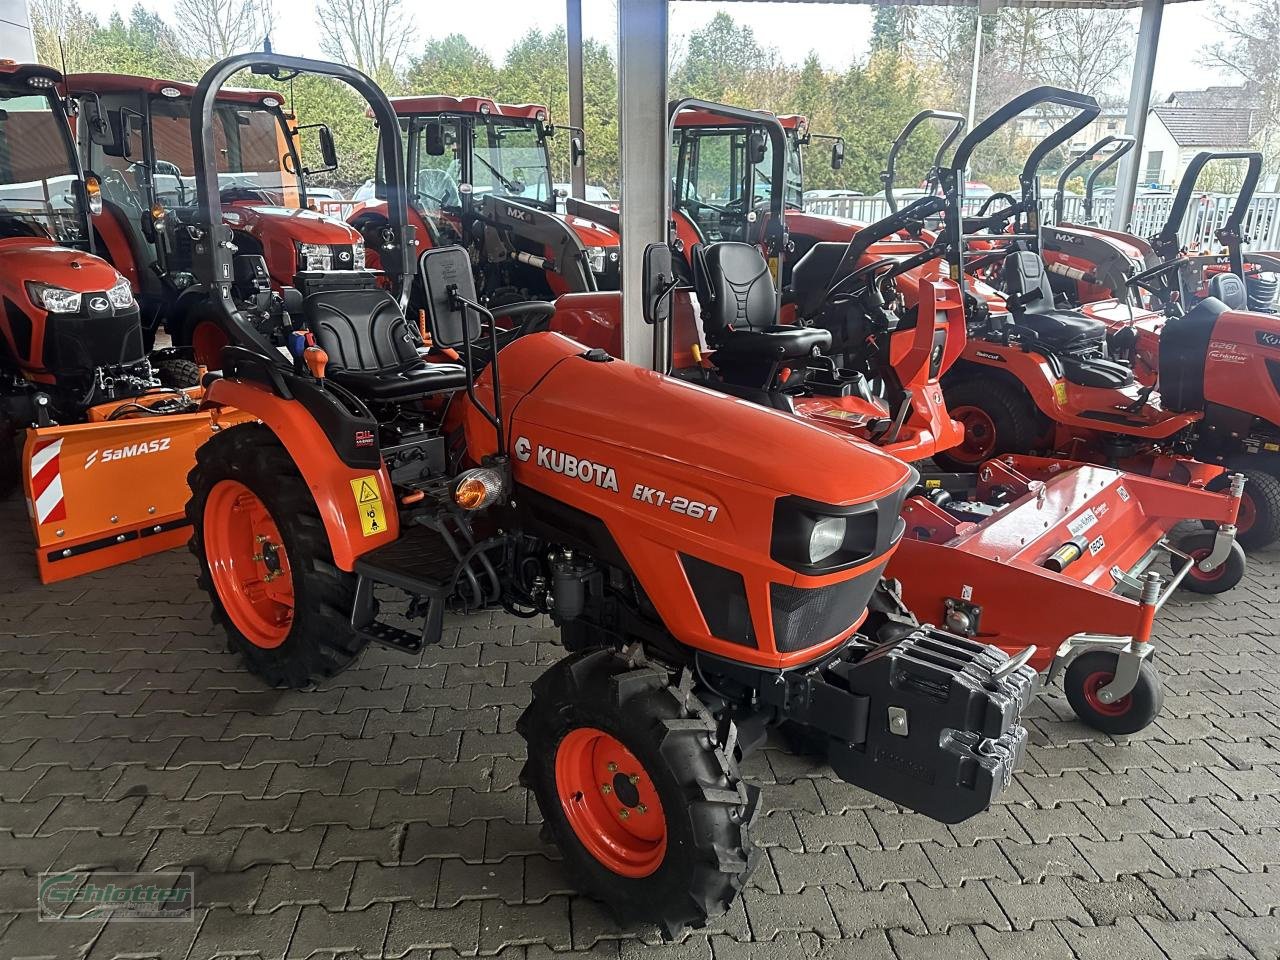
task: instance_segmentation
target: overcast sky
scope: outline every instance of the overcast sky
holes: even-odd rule
[[[719,2],[677,0],[671,6],[671,27],[673,35],[687,34],[724,9],[753,28],[764,43],[776,47],[787,61],[800,62],[813,49],[828,67],[841,68],[867,52],[873,8],[860,4],[830,5],[814,3]],[[409,0],[420,37],[443,36],[458,31],[498,60],[519,37],[535,28],[548,29],[564,23],[563,6],[555,0]],[[1216,37],[1216,18],[1222,15],[1221,4],[1197,0],[1167,5],[1156,78],[1157,92],[1206,85],[1223,79],[1195,63],[1200,45]],[[272,39],[276,51],[300,55],[318,56],[321,33],[314,14],[314,0],[274,0],[277,24],[287,24],[288,30],[278,29]],[[616,0],[584,0],[584,31],[592,37],[611,44],[616,37]],[[172,22],[172,0],[140,0]],[[108,0],[90,5],[95,9],[129,10],[135,0]],[[1130,15],[1136,32],[1139,17],[1135,9]]]

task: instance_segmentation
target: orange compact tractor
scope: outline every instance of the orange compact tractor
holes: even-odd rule
[[[54,86],[62,79],[51,67],[0,63],[0,288],[6,309],[0,319],[0,492],[6,493],[21,480],[27,496],[42,581],[60,580],[175,546],[187,539],[181,478],[194,460],[194,449],[220,426],[207,412],[197,412],[199,391],[164,387],[157,367],[168,358],[148,356],[130,283],[97,254],[88,219],[102,203],[97,181],[81,174],[65,113]]]
[[[79,147],[85,167],[102,180],[103,210],[92,223],[103,253],[130,281],[141,305],[144,330],[149,342],[163,326],[175,346],[191,349],[187,359],[208,367],[216,366],[221,347],[231,341],[208,287],[195,279],[194,260],[201,237],[193,234],[188,219],[195,201],[195,180],[199,173],[190,135],[193,86],[168,80],[110,74],[76,74],[66,77],[65,90],[76,105]],[[307,177],[338,167],[332,132],[323,124],[300,126],[283,109],[282,94],[270,90],[223,89],[210,119],[218,147],[214,156],[224,216],[239,252],[260,256],[251,263],[265,266],[265,273],[230,277],[243,316],[269,327],[273,299],[303,271],[358,270],[364,267],[365,241],[350,225],[308,209]],[[315,129],[324,164],[316,170],[302,167],[299,137],[307,129]]]
[[[572,295],[576,304],[591,304],[594,291],[619,289],[619,241],[617,231],[588,216],[617,220],[614,211],[584,205],[585,213],[559,213],[557,191],[552,176],[548,142],[558,130],[549,122],[547,107],[534,104],[503,104],[484,97],[403,96],[392,100],[407,146],[410,221],[417,229],[420,251],[454,243],[470,249],[483,303],[494,305]],[[366,234],[386,223],[385,202],[378,199],[356,207],[350,222]],[[573,135],[571,149],[575,165],[583,161],[581,135]],[[410,310],[421,308],[421,290],[414,290]]]
[[[1157,716],[1162,696],[1150,645],[1152,617],[1179,585],[1210,593],[1231,588],[1244,573],[1245,557],[1233,540],[1238,499],[1059,458],[1010,457],[982,463],[963,474],[925,474],[901,508],[907,534],[888,568],[910,610],[959,634],[997,644],[1012,653],[1037,648],[1030,663],[1062,681],[1070,703],[1084,722],[1111,733],[1135,732]],[[696,246],[675,257],[664,245],[655,246],[646,295],[663,372],[795,418],[816,429],[865,442],[909,461],[921,462],[963,441],[964,432],[945,406],[941,381],[966,349],[966,319],[960,284],[946,276],[948,239],[919,240],[925,220],[959,218],[957,196],[923,197],[843,243],[815,243],[793,268],[787,308],[798,320],[787,322],[760,246],[733,240]],[[773,139],[773,183],[784,177],[783,127],[773,117],[700,101],[684,101],[671,106],[673,137],[683,110],[765,130]],[[596,346],[612,336],[606,323],[580,324],[575,316],[558,310],[555,325]],[[790,249],[782,191],[772,190],[767,218],[780,230],[773,248],[780,258]],[[668,257],[693,261],[697,304],[695,312]],[[1207,520],[1213,529],[1173,538],[1173,529],[1188,516]],[[768,447],[774,457],[790,460],[787,449]],[[830,469],[824,462],[808,461],[816,473]]]
[[[890,609],[880,575],[904,534],[898,506],[916,478],[911,467],[862,443],[612,358],[545,329],[551,304],[507,331],[476,300],[470,258],[460,247],[441,247],[420,260],[432,343],[456,351],[458,362],[437,362],[413,346],[413,328],[386,286],[313,280],[287,330],[298,346],[292,363],[254,334],[229,297],[219,301],[228,322],[244,325],[246,346],[228,346],[206,401],[247,410],[257,421],[225,431],[204,447],[190,477],[193,548],[217,618],[251,669],[271,683],[301,686],[339,671],[370,641],[413,653],[440,639],[444,611],[501,607],[518,616],[553,618],[572,653],[534,681],[532,702],[518,722],[530,757],[522,775],[577,884],[628,922],[656,922],[669,937],[726,912],[759,859],[754,824],[758,792],[739,772],[739,762],[771,725],[787,723],[825,754],[840,777],[940,820],[958,821],[982,812],[1009,781],[1026,739],[1018,718],[1035,681],[1021,658],[913,623]],[[226,239],[207,131],[218,86],[239,70],[318,72],[345,80],[368,100],[384,133],[379,145],[388,215],[379,256],[391,290],[404,291],[418,262],[407,210],[400,135],[391,103],[366,76],[345,66],[253,53],[211,67],[196,94],[192,133],[209,162],[198,184],[199,220],[213,241]],[[196,270],[207,281],[234,267],[229,245],[214,241],[202,247]],[[388,589],[409,595],[413,632],[380,618],[378,600]]]
[[[1061,306],[1040,252],[1038,162],[1088,123],[1097,105],[1091,97],[1046,86],[1023,93],[978,125],[958,146],[948,168],[939,171],[944,191],[963,196],[962,171],[974,149],[1017,115],[1039,104],[1052,104],[1070,114],[1065,122],[1032,150],[1022,173],[1022,194],[1002,209],[947,224],[946,250],[954,276],[962,277],[969,303],[969,340],[962,358],[945,379],[948,404],[965,427],[965,442],[942,455],[949,467],[969,468],[997,454],[1041,451],[1101,463],[1209,489],[1229,489],[1232,471],[1248,478],[1239,518],[1239,540],[1252,549],[1280,538],[1280,388],[1274,372],[1280,367],[1280,317],[1230,308],[1228,285],[1242,286],[1236,273],[1218,273],[1209,282],[1208,295],[1196,303],[1188,291],[1170,294],[1167,286],[1184,268],[1179,257],[1132,274],[1127,282],[1168,303],[1163,314],[1115,300],[1093,302],[1080,309]],[[988,281],[979,291],[974,276]]]

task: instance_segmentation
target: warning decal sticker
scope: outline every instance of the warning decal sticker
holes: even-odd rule
[[[377,475],[370,475],[365,477],[357,478],[350,481],[352,491],[359,511],[363,535],[367,537],[383,533],[387,528],[383,504],[379,488]]]

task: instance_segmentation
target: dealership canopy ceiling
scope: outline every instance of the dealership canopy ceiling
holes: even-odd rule
[[[1074,8],[1130,9],[1143,6],[1142,0],[767,0],[780,3],[838,4],[936,6],[979,6],[992,8],[1003,7]],[[715,0],[715,2],[762,2],[762,0]],[[1195,2],[1195,0],[1165,0],[1165,3],[1184,2]],[[677,0],[677,2],[710,2],[710,0]]]

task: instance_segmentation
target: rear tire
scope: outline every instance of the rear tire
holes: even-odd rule
[[[1251,551],[1265,548],[1280,540],[1280,478],[1263,470],[1231,468],[1228,473],[1218,476],[1207,485],[1206,489],[1218,492],[1227,490],[1230,485],[1230,473],[1240,472],[1247,480],[1242,496],[1238,526],[1237,540],[1244,549]]]
[[[1112,704],[1103,704],[1097,697],[1097,691],[1110,682],[1116,671],[1118,655],[1104,651],[1092,651],[1081,655],[1070,664],[1063,681],[1064,691],[1071,707],[1082,722],[1102,732],[1113,735],[1126,735],[1138,732],[1152,723],[1161,710],[1164,697],[1163,686],[1152,662],[1148,659],[1141,662],[1135,687],[1129,694]]]
[[[354,604],[355,575],[337,569],[314,499],[291,457],[271,431],[260,424],[244,424],[220,432],[199,448],[188,481],[192,494],[185,512],[194,529],[190,546],[200,565],[199,585],[211,595],[213,620],[227,631],[229,650],[240,653],[250,671],[272,686],[299,688],[334,676],[351,663],[367,643],[353,629],[348,618]],[[259,518],[256,528],[245,520],[249,514]],[[269,565],[260,558],[270,553],[275,561]]]
[[[688,690],[671,686],[669,672],[610,650],[597,650],[566,657],[534,681],[532,702],[516,724],[529,749],[521,780],[537,800],[549,837],[559,845],[568,872],[581,891],[603,902],[623,924],[656,923],[668,939],[725,913],[747,881],[757,857],[749,829],[758,804],[759,789],[745,783],[718,739],[716,721]]]
[[[163,386],[176,389],[183,389],[199,385],[201,379],[200,366],[192,361],[170,354],[162,357],[154,365],[158,377]]]
[[[1247,566],[1247,558],[1239,541],[1233,543],[1227,558],[1214,570],[1206,573],[1193,566],[1181,583],[1181,587],[1193,592],[1212,595],[1225,592],[1235,587],[1241,581]],[[1192,556],[1194,564],[1210,554],[1217,534],[1205,531],[1191,534],[1179,540],[1177,544],[1178,549]]]
[[[987,460],[1002,454],[1025,454],[1032,450],[1040,433],[1034,406],[1020,390],[999,380],[984,381],[969,376],[943,389],[950,415],[965,426],[965,437],[961,444],[946,451],[935,453],[932,458],[942,469],[957,472],[970,472]]]

